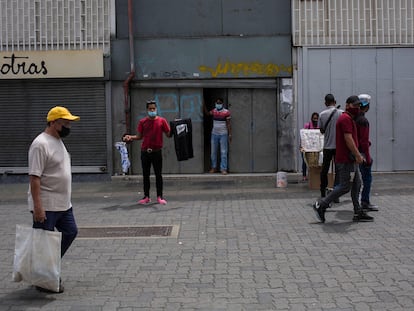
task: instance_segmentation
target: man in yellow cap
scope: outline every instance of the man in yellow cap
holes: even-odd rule
[[[34,139],[30,147],[28,156],[29,176],[29,186],[28,197],[29,209],[33,214],[33,228],[39,228],[52,231],[56,229],[62,233],[61,256],[63,256],[75,238],[78,231],[72,210],[71,197],[72,178],[70,157],[61,138],[69,135],[72,121],[79,121],[80,117],[71,114],[66,107],[56,106],[49,111],[47,117],[47,126],[45,130]],[[49,292],[49,290],[37,287],[39,291]],[[63,292],[63,286],[60,284],[58,293]]]

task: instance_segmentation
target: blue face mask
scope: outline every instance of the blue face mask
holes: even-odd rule
[[[215,106],[217,110],[219,110],[223,109],[223,104],[220,104],[216,103]]]
[[[150,117],[155,117],[157,115],[157,111],[156,110],[154,111],[148,111],[149,118]]]

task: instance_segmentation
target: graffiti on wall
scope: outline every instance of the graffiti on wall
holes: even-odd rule
[[[146,55],[145,55],[138,58],[137,63],[139,67],[145,78],[155,79],[160,78],[188,78],[192,76],[190,73],[180,70],[167,70],[153,71],[152,67],[153,68],[157,61],[155,57]]]
[[[200,72],[210,73],[211,77],[218,77],[221,75],[231,75],[235,77],[243,76],[258,75],[263,75],[271,77],[277,76],[280,72],[284,72],[292,74],[292,66],[278,65],[273,63],[269,63],[265,64],[260,62],[240,62],[236,63],[228,61],[219,61],[214,68],[204,65],[200,65],[199,68]]]
[[[198,66],[198,72],[206,74],[213,78],[216,78],[222,76],[245,77],[252,76],[258,76],[277,77],[281,72],[292,75],[292,66],[287,66],[283,64],[269,63],[263,63],[259,61],[245,62],[232,62],[228,60],[226,61],[219,60],[214,68],[203,64]],[[157,61],[155,57],[151,56],[142,56],[138,59],[137,63],[140,69],[143,74],[144,78],[155,79],[163,78],[166,79],[173,79],[198,77],[198,73],[191,73],[184,70],[176,69],[154,71],[153,69]]]
[[[200,93],[191,93],[179,96],[175,93],[155,93],[154,98],[157,103],[158,107],[158,114],[161,116],[168,114],[173,114],[182,118],[190,118],[194,122],[202,122],[202,99]]]

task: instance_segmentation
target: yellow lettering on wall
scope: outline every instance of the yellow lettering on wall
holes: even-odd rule
[[[278,75],[281,71],[286,73],[292,74],[292,66],[278,65],[273,63],[269,63],[265,64],[258,62],[245,62],[233,63],[228,61],[224,62],[219,61],[215,68],[209,67],[205,65],[200,65],[199,68],[200,72],[207,72],[211,74],[211,76],[215,78],[221,75],[225,75],[230,74],[236,77],[254,75],[264,75],[274,77]]]

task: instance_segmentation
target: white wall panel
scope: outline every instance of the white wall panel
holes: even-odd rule
[[[323,101],[325,94],[330,93],[334,94],[338,103],[345,109],[345,102],[347,97],[354,94],[367,93],[372,96],[371,110],[366,114],[370,122],[371,139],[372,145],[371,150],[374,161],[374,170],[387,171],[414,170],[414,141],[407,136],[414,132],[414,109],[412,109],[412,98],[414,98],[414,79],[411,74],[414,70],[414,48],[365,48],[321,49],[315,48],[300,50],[298,54],[302,59],[303,65],[298,71],[298,85],[301,89],[298,93],[298,103],[303,107],[297,111],[307,115],[298,115],[299,124],[298,129],[302,128],[303,122],[308,120],[312,110],[321,112],[324,108]]]

